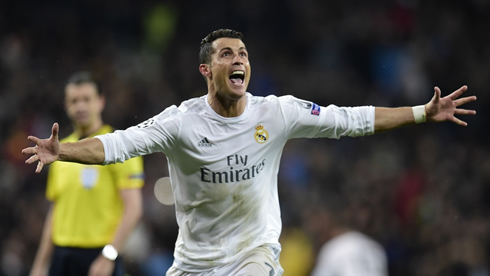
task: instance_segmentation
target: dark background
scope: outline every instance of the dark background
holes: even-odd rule
[[[244,32],[253,72],[249,91],[255,95],[293,95],[325,106],[332,103],[338,105],[412,106],[429,102],[436,84],[445,96],[465,84],[469,87],[468,95],[476,95],[479,100],[466,106],[477,111],[477,116],[462,118],[470,124],[466,128],[450,123],[418,125],[361,138],[294,140],[285,147],[279,179],[281,207],[284,224],[282,263],[288,275],[308,275],[321,242],[304,226],[309,214],[306,210],[312,193],[326,197],[342,193],[360,206],[368,219],[359,227],[383,245],[388,255],[390,275],[489,275],[490,232],[489,209],[490,181],[489,134],[487,126],[490,74],[490,0],[434,0],[363,1],[357,0],[331,1],[316,0],[288,1],[132,1],[128,0],[52,1],[3,0],[0,6],[0,275],[25,275],[29,272],[40,238],[48,204],[44,197],[46,173],[34,174],[34,166],[25,165],[21,149],[28,146],[27,136],[49,137],[52,123],[60,122],[62,137],[71,133],[71,126],[63,108],[63,89],[65,80],[77,70],[90,70],[100,79],[108,101],[104,114],[105,122],[122,129],[138,123],[185,99],[206,94],[206,85],[198,70],[198,52],[200,40],[214,29],[231,28]],[[145,157],[146,178],[144,219],[131,241],[126,254],[127,268],[132,275],[161,275],[170,264],[177,230],[173,206],[163,206],[153,196],[153,185],[158,178],[168,175],[165,158],[161,153]],[[297,262],[305,272],[293,272]]]

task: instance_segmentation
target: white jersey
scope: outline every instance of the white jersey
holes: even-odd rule
[[[359,232],[354,231],[350,231],[334,238],[325,244],[321,249],[318,256],[316,265],[311,276],[388,276],[386,253],[380,244],[371,238]]]
[[[303,137],[323,137],[338,138],[343,135],[356,136],[372,134],[374,130],[374,107],[340,108],[332,105],[326,108],[291,96],[281,96],[257,97],[247,93],[247,106],[239,117],[226,118],[219,115],[212,109],[204,96],[185,101],[178,107],[172,105],[156,116],[134,127],[97,137],[103,142],[105,154],[105,164],[123,161],[133,157],[162,151],[167,157],[170,177],[175,198],[176,215],[179,231],[174,254],[175,259],[174,266],[184,271],[200,272],[232,262],[258,246],[266,244],[279,246],[278,240],[281,232],[281,222],[277,186],[277,177],[282,151],[287,139]]]

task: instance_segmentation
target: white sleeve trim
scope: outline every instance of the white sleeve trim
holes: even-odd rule
[[[122,163],[126,160],[130,158],[130,156],[127,152],[126,148],[123,143],[118,140],[114,134],[113,132],[109,134],[105,134],[96,136],[94,137],[98,139],[103,143],[105,157],[104,160],[103,165],[118,163]]]
[[[105,142],[105,138],[104,140],[100,135],[93,137],[96,138],[100,140],[102,142],[104,151],[104,160],[102,164],[103,165],[107,165],[108,163],[108,159],[107,159],[109,154],[107,149],[108,147],[107,143]]]

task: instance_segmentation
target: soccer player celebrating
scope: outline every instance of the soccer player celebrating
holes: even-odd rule
[[[279,263],[281,222],[277,186],[277,177],[282,150],[289,139],[298,138],[328,137],[337,139],[343,136],[361,136],[427,121],[434,122],[451,121],[463,126],[467,124],[453,115],[476,114],[473,110],[458,109],[460,105],[476,100],[475,96],[459,98],[468,88],[462,87],[446,97],[441,98],[441,91],[436,86],[434,97],[425,105],[413,107],[385,108],[369,106],[359,107],[338,107],[332,104],[326,107],[290,96],[257,97],[247,92],[251,71],[248,52],[242,39],[242,34],[233,30],[221,29],[211,33],[202,40],[199,55],[200,62],[199,70],[206,80],[208,91],[207,95],[185,101],[178,107],[172,106],[147,121],[125,130],[98,136],[71,143],[58,143],[58,125],[54,123],[51,137],[47,139],[28,137],[36,146],[23,149],[23,153],[32,156],[26,160],[27,165],[37,162],[36,172],[40,172],[44,165],[57,161],[66,161],[90,164],[110,164],[124,161],[134,157],[163,151],[167,158],[176,207],[176,214],[179,231],[174,253],[175,261],[166,275],[281,275],[283,271]]]

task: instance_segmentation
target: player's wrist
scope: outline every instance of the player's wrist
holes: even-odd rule
[[[426,105],[420,105],[418,106],[413,106],[412,109],[413,114],[414,118],[416,124],[422,123],[427,121]]]
[[[109,244],[107,246],[106,244],[102,250],[102,256],[109,260],[114,261],[116,260],[119,255],[119,253],[115,247],[113,245]]]
[[[67,153],[66,148],[66,144],[62,143],[60,143],[58,149],[58,150],[55,161],[66,161],[66,157]]]

